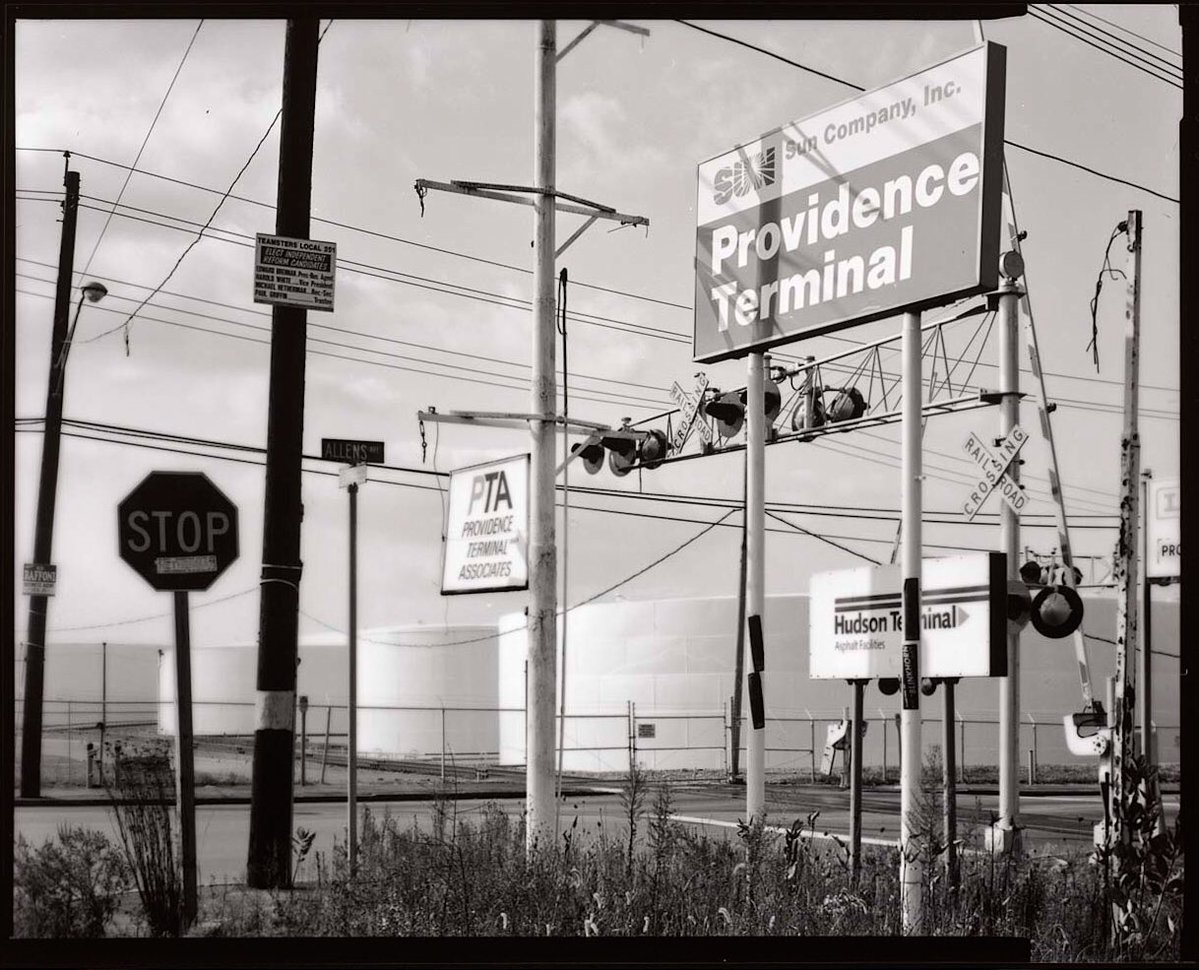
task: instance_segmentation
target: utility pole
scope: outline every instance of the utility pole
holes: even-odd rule
[[[958,853],[956,843],[956,800],[957,756],[954,730],[955,688],[958,678],[944,678],[940,682],[943,693],[942,731],[943,767],[944,829],[946,870],[949,885],[955,889],[959,883]]]
[[[357,509],[358,483],[352,480],[348,486],[349,500],[349,650],[348,693],[347,808],[348,834],[348,860],[351,876],[357,872],[357,783],[357,561]]]
[[[992,851],[1005,852],[1021,850],[1018,821],[1019,777],[1019,718],[1020,700],[1019,633],[1007,634],[1007,676],[999,678],[999,822],[987,829]],[[1019,324],[1018,304],[1023,293],[1017,281],[1023,271],[1023,260],[1016,252],[1007,252],[1001,258],[1001,280],[997,294],[999,332],[1000,436],[1006,438],[1019,423]],[[1018,581],[1019,517],[1007,503],[1003,503],[1000,512],[1001,550],[1006,554],[1008,582]],[[1006,472],[1014,483],[1019,484],[1020,460],[1013,460]]]
[[[1156,754],[1153,743],[1152,712],[1151,590],[1153,585],[1148,573],[1150,552],[1148,522],[1150,511],[1148,500],[1148,491],[1152,470],[1147,468],[1141,471],[1141,525],[1142,601],[1141,624],[1142,628],[1140,662],[1138,668],[1139,693],[1138,698],[1138,718],[1140,725],[1140,753],[1150,765],[1155,763]]]
[[[861,836],[863,748],[863,711],[864,689],[869,680],[855,679],[850,682],[852,689],[852,717],[850,721],[850,743],[848,749],[850,764],[850,846],[851,880],[856,886],[861,870]]]
[[[1129,824],[1129,802],[1133,794],[1132,761],[1134,750],[1136,664],[1131,662],[1137,639],[1137,556],[1136,537],[1139,491],[1139,444],[1138,421],[1139,378],[1140,290],[1142,242],[1140,210],[1129,210],[1126,226],[1130,267],[1126,302],[1124,420],[1121,442],[1121,478],[1120,527],[1117,547],[1116,580],[1118,598],[1111,771],[1111,850],[1129,844],[1132,835]],[[1119,879],[1122,861],[1120,851],[1114,851],[1112,879]],[[1113,928],[1119,923],[1122,910],[1114,907]]]
[[[299,582],[301,577],[300,544],[302,514],[301,471],[307,310],[296,306],[272,306],[272,326],[256,707],[247,882],[253,888],[286,888],[291,882],[293,767]],[[305,239],[309,238],[314,117],[317,72],[318,20],[314,15],[287,20],[282,96],[276,229],[277,235]]]
[[[765,446],[767,421],[765,411],[764,384],[769,365],[768,356],[760,352],[748,354],[748,376],[746,392],[747,462],[746,483],[746,543],[747,553],[746,596],[752,664],[746,684],[751,710],[751,731],[747,742],[746,777],[747,820],[761,819],[765,812],[765,711],[763,678],[764,664],[764,641],[763,620],[765,601],[765,522],[764,499]]]
[[[741,539],[738,596],[738,624],[736,640],[734,687],[731,705],[731,721],[730,725],[731,743],[729,781],[736,781],[740,776],[740,756],[745,637],[746,615],[747,547],[748,513],[748,470],[749,450],[746,449],[743,488],[743,522]]]
[[[64,179],[66,190],[52,331],[42,455],[37,505],[33,561],[37,564],[51,564],[52,544],[60,448],[66,357],[64,350],[67,332],[79,196],[79,173],[67,170]],[[48,597],[44,595],[31,595],[29,605],[25,657],[20,790],[22,798],[40,797],[45,649]]]
[[[904,312],[902,335],[902,587],[903,632],[900,727],[901,826],[900,849],[900,882],[902,929],[905,934],[919,934],[922,924],[923,861],[920,854],[918,819],[922,755],[919,674],[922,554],[922,470],[921,409],[922,386],[920,313]]]
[[[555,258],[556,72],[556,23],[545,19],[538,24],[538,52],[535,72],[534,145],[535,164],[534,187],[540,191],[534,198],[535,225],[534,302],[531,397],[531,462],[529,546],[528,677],[529,719],[527,741],[527,846],[552,839],[554,812],[554,730],[556,675],[556,608],[555,483],[554,444],[556,395],[554,262]]]

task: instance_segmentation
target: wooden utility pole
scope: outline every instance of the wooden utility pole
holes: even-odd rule
[[[1138,413],[1141,249],[1141,211],[1130,210],[1126,224],[1130,265],[1126,304],[1124,420],[1121,438],[1121,484],[1120,524],[1116,561],[1116,582],[1118,599],[1111,767],[1111,824],[1109,848],[1115,849],[1129,842],[1132,834],[1128,825],[1129,803],[1133,793],[1132,761],[1135,747],[1135,665],[1133,655],[1137,642],[1138,597],[1136,536],[1139,498],[1139,452]],[[1122,856],[1117,850],[1113,856],[1113,878],[1119,878]]]
[[[52,544],[60,448],[66,356],[63,352],[67,334],[79,194],[79,173],[67,170],[65,174],[66,197],[63,206],[63,222],[51,340],[50,361],[35,532],[33,562],[42,565],[52,562]],[[40,797],[45,648],[48,596],[31,595],[29,605],[25,657],[20,790],[22,798]]]
[[[300,497],[306,339],[306,309],[273,305],[272,327],[256,708],[247,881],[252,888],[282,888],[290,885],[296,671],[302,504]],[[276,228],[277,235],[307,240],[310,229],[311,182],[318,43],[318,18],[308,16],[287,20],[281,119]]]

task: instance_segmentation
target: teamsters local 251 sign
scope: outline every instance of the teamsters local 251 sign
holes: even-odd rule
[[[998,280],[1006,49],[990,42],[915,74],[783,127],[699,165],[698,180],[694,360],[707,363],[907,311],[938,305],[996,287]]]

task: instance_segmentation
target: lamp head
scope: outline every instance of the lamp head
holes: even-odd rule
[[[91,281],[83,285],[81,289],[82,294],[87,297],[88,301],[93,303],[97,302],[107,295],[107,288],[101,283],[95,281]]]

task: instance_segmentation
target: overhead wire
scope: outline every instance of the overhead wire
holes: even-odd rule
[[[1116,29],[1129,34],[1181,59],[1182,53],[1163,45],[1139,33],[1124,25],[1113,22],[1093,12],[1069,3],[1065,3],[1060,5],[1080,12],[1091,18],[1102,22]]]
[[[1104,29],[1070,12],[1064,8],[1072,5],[1038,5],[1038,9],[1045,13],[1049,13],[1058,18],[1068,18],[1068,22],[1073,22],[1090,31],[1111,38],[1118,44],[1130,49],[1145,58],[1150,59],[1177,73],[1178,78],[1182,76],[1182,69],[1180,64],[1156,54],[1110,31]]]
[[[121,201],[128,186],[133,173],[146,147],[185,63],[186,63],[205,20],[200,19],[178,64],[134,159],[133,163],[128,169],[123,183],[111,210],[107,216],[81,272],[86,275],[110,224],[113,212]]]
[[[1062,164],[1084,171],[1101,178],[1141,190],[1164,200],[1179,204],[1180,200],[1140,184],[1108,174],[1070,159],[1041,150],[1035,149],[1010,139],[1005,139],[1004,143],[1020,150],[1056,161]],[[865,88],[852,82],[814,69],[791,60],[766,49],[731,36],[681,20],[679,23],[691,28],[784,62],[801,69],[827,78],[858,91],[865,91]]]
[[[1062,32],[1088,46],[1149,76],[1178,89],[1182,90],[1182,84],[1174,80],[1172,76],[1157,72],[1165,70],[1151,65],[1139,58],[1122,56],[1113,49],[1103,46],[1103,39],[1093,39],[1082,30],[1074,29],[1068,21],[1064,22],[1050,15],[1045,11],[1031,5],[1027,8],[1029,16]]]

